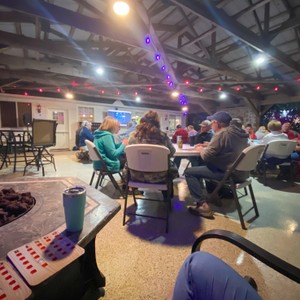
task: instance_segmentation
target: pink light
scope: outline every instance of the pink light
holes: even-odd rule
[[[25,91],[24,94],[24,96],[28,96],[28,92]]]
[[[295,80],[298,82],[300,82],[300,77]]]
[[[137,90],[136,92],[135,90],[134,95],[137,96],[138,94]]]
[[[258,84],[256,87],[256,90],[260,90],[261,88]]]
[[[189,80],[186,80],[185,83],[187,85],[191,84],[190,83]]]
[[[218,91],[222,91],[222,87],[218,87]]]
[[[149,91],[152,91],[152,87],[150,85],[148,88]]]
[[[200,88],[199,91],[201,94],[203,92],[203,88]]]
[[[59,88],[57,88],[57,92],[61,92],[61,89]]]
[[[279,87],[277,86],[275,86],[274,89],[274,91],[277,91],[275,92],[279,91]]]
[[[120,91],[117,91],[117,95],[120,95]]]
[[[240,87],[236,87],[235,89],[236,91],[240,91]]]
[[[103,90],[101,90],[101,94],[104,94],[106,92]]]
[[[38,89],[39,92],[43,92],[43,89],[41,88]]]
[[[72,81],[71,85],[74,87],[79,86],[79,85],[76,81]]]

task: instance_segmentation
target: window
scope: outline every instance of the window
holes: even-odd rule
[[[62,124],[63,126],[64,122],[64,112],[60,112],[54,111],[53,114],[52,119],[55,120],[56,120],[57,124]]]
[[[86,120],[92,122],[94,121],[94,108],[92,107],[78,107],[79,119],[80,122],[82,122]]]

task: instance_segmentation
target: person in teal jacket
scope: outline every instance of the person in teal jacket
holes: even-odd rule
[[[107,115],[102,123],[99,128],[94,133],[94,143],[96,147],[100,153],[103,159],[106,163],[109,171],[115,172],[119,172],[124,166],[126,160],[124,154],[124,149],[128,142],[127,138],[123,139],[122,142],[115,144],[114,134],[118,131],[119,122],[115,119]],[[95,170],[101,170],[101,161],[95,161],[93,162]]]

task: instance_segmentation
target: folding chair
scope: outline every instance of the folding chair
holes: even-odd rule
[[[125,151],[127,159],[127,167],[128,167],[124,209],[123,220],[123,225],[126,225],[126,214],[146,217],[156,219],[166,220],[166,232],[168,232],[168,225],[169,211],[171,208],[171,200],[173,184],[172,178],[170,175],[170,158],[169,160],[170,151],[167,147],[159,145],[145,144],[136,144],[134,145],[130,145],[125,148]],[[165,216],[158,216],[129,212],[127,209],[129,187],[132,188],[134,203],[137,209],[137,201],[135,200],[156,201],[161,202],[165,204]],[[160,191],[166,191],[167,193],[166,199],[162,200],[151,198],[137,198],[135,194],[135,190],[140,189],[150,189]],[[161,179],[156,183],[151,182],[152,180],[147,181],[146,177],[151,178],[151,174],[156,174],[161,173]],[[146,175],[142,178],[136,179],[134,176],[134,172],[141,172]]]
[[[25,146],[32,149],[33,157],[31,160],[27,161],[24,170],[23,175],[25,175],[27,167],[31,165],[36,165],[38,172],[41,167],[43,176],[45,176],[44,165],[52,164],[56,172],[56,167],[55,162],[54,155],[49,152],[47,148],[51,147],[56,145],[56,129],[57,125],[56,120],[37,119],[33,119],[32,126],[32,133],[31,140],[28,140]]]
[[[235,182],[234,175],[236,171],[241,172],[249,172],[255,170],[257,163],[261,156],[265,148],[265,145],[256,145],[245,148],[233,164],[227,171],[221,181],[203,178],[204,180],[211,181],[217,183],[216,187],[213,191],[209,196],[210,199],[213,199],[218,196],[218,191],[223,187],[227,187],[232,191],[234,199],[238,213],[242,229],[247,229],[245,224],[244,217],[247,214],[254,208],[256,218],[259,217],[259,214],[255,198],[252,187],[252,181],[249,177],[243,181],[239,182]],[[253,206],[243,213],[239,201],[239,199],[248,195],[247,188],[248,187],[250,193]],[[240,188],[244,190],[244,192],[239,192]]]
[[[262,156],[259,162],[257,167],[258,173],[263,176],[263,184],[266,185],[266,180],[267,170],[273,167],[277,168],[277,166],[282,167],[287,166],[285,167],[290,167],[290,179],[293,184],[294,180],[294,166],[290,156],[292,152],[296,149],[297,142],[292,140],[275,140],[277,141],[272,141],[268,143]]]
[[[100,153],[96,147],[94,143],[88,140],[85,140],[85,144],[87,145],[89,153],[89,156],[92,161],[101,161],[101,169],[95,169],[94,167],[91,179],[89,184],[92,185],[94,180],[95,175],[98,174],[98,176],[95,187],[97,189],[99,185],[101,186],[105,176],[108,176],[116,189],[120,192],[120,194],[124,199],[124,195],[122,190],[116,181],[113,175],[114,174],[119,174],[119,175],[123,181],[123,178],[120,172],[112,172],[108,170],[105,160],[102,157]]]
[[[4,165],[5,164],[7,168],[7,166],[10,161],[8,154],[8,152],[9,148],[7,135],[0,131],[0,171]]]

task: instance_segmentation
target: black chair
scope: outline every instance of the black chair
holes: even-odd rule
[[[210,195],[208,200],[212,198],[212,201],[218,197],[218,193],[221,188],[225,187],[231,190],[233,194],[234,201],[236,205],[242,229],[247,229],[246,224],[245,226],[244,216],[254,209],[256,219],[259,215],[259,214],[254,194],[253,192],[251,178],[248,178],[240,182],[236,182],[235,177],[235,172],[249,172],[255,170],[258,162],[265,148],[265,145],[257,145],[253,146],[250,146],[243,150],[239,157],[238,157],[229,170],[225,174],[221,181],[203,178],[206,181],[215,183],[216,187]],[[243,213],[240,204],[239,199],[248,195],[247,188],[248,187],[251,197],[252,202],[252,206],[247,211]],[[239,190],[243,190],[245,192],[240,192]]]
[[[169,160],[170,151],[167,147],[158,145],[146,144],[136,144],[127,146],[125,149],[128,170],[127,174],[124,210],[123,219],[123,225],[126,225],[126,214],[164,220],[166,221],[166,232],[168,232],[168,226],[169,212],[171,208],[171,199],[173,191],[173,184],[172,177],[170,173],[170,158]],[[137,200],[148,201],[157,201],[163,203],[165,206],[165,216],[156,216],[134,212],[130,212],[127,208],[129,189],[132,187],[134,203],[137,209]],[[166,197],[162,200],[147,197],[141,198],[137,198],[135,194],[137,189],[149,189],[161,191],[165,191]],[[151,173],[157,173],[162,171],[162,180],[156,183],[147,180],[147,175],[151,176]],[[134,171],[144,173],[144,179],[133,179]]]
[[[57,124],[55,120],[33,119],[32,126],[32,137],[31,142],[26,144],[26,146],[31,148],[33,155],[32,159],[25,164],[23,175],[25,175],[27,167],[34,165],[36,166],[38,171],[42,167],[42,173],[45,177],[44,165],[52,164],[56,172],[56,167],[55,162],[54,155],[49,152],[47,148],[51,147],[56,145],[56,130]]]
[[[236,246],[246,252],[260,261],[266,265],[273,269],[292,280],[300,284],[300,269],[290,264],[283,260],[260,247],[252,242],[241,236],[235,233],[225,230],[215,229],[206,232],[201,235],[193,244],[191,253],[193,253],[200,250],[202,244],[205,240],[214,238],[226,241]]]
[[[8,166],[8,163],[10,163],[10,160],[8,154],[9,147],[7,135],[4,132],[0,131],[0,170],[2,169],[4,165]]]
[[[124,195],[122,189],[121,189],[113,175],[114,174],[119,174],[123,182],[123,178],[120,172],[112,172],[108,170],[106,163],[99,152],[94,143],[88,140],[85,140],[85,144],[87,145],[88,149],[89,156],[92,161],[101,161],[101,169],[93,169],[93,171],[91,179],[89,184],[92,185],[94,180],[95,175],[98,174],[98,176],[95,187],[96,189],[100,186],[101,186],[105,176],[108,176],[110,179],[115,188],[119,191],[121,196],[124,198]]]

